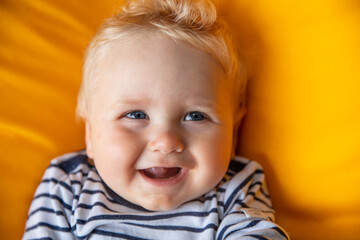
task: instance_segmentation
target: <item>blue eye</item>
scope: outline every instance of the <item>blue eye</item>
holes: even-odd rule
[[[187,114],[184,119],[186,121],[201,121],[205,119],[206,119],[205,115],[199,112],[191,112]]]
[[[125,116],[132,119],[148,119],[148,117],[144,112],[140,111],[132,111],[134,112],[127,113]]]

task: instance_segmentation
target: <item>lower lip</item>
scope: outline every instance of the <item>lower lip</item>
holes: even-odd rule
[[[146,176],[144,172],[140,170],[139,172],[141,175],[145,180],[147,182],[153,185],[158,186],[171,186],[175,185],[181,181],[187,174],[188,173],[188,169],[186,169],[182,168],[180,172],[177,175],[167,179],[158,179],[150,178],[147,176]]]

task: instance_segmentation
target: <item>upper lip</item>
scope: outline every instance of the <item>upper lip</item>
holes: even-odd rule
[[[151,159],[147,161],[142,162],[144,163],[142,164],[140,163],[137,167],[136,169],[138,170],[142,170],[156,167],[167,168],[176,168],[174,167],[181,168],[186,168],[185,164],[180,162],[180,161],[168,159],[159,159],[155,161],[151,161]]]
[[[161,164],[157,165],[156,164],[154,165],[150,165],[152,166],[139,168],[136,170],[142,170],[152,168],[184,168],[184,167],[177,165],[159,165]]]
[[[175,156],[171,157],[172,156],[165,157],[161,157],[153,159],[150,157],[145,156],[140,159],[135,167],[136,170],[142,170],[151,168],[155,167],[170,168],[179,168],[190,169],[194,167],[193,162],[187,161],[183,159],[179,159]]]

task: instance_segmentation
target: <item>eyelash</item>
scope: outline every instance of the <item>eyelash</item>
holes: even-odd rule
[[[193,111],[186,114],[184,118],[185,121],[196,121],[196,122],[205,120],[210,118],[205,114],[197,111]],[[132,111],[125,114],[124,116],[131,119],[143,120],[144,119],[149,119],[149,118],[146,113],[145,113],[142,111],[136,110],[138,111]],[[196,119],[194,120],[188,119],[189,117],[192,118],[199,118],[201,119]]]
[[[186,120],[188,116],[192,116],[193,117],[197,115],[199,115],[197,116],[201,115],[200,118],[202,119],[192,120],[195,121],[202,121],[208,119],[208,117],[204,114],[200,112],[194,111],[195,112],[191,112],[187,114],[186,115],[184,118],[184,120]]]
[[[148,118],[147,114],[142,111],[136,110],[138,111],[135,111],[129,112],[125,114],[125,117],[132,119],[149,119],[149,116]],[[142,115],[142,117],[139,116]],[[137,118],[138,117],[140,118]]]

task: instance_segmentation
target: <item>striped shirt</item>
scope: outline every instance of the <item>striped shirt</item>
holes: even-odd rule
[[[30,208],[23,239],[134,239],[139,240],[144,239],[191,240],[200,239],[204,240],[217,239],[290,239],[282,228],[274,223],[274,211],[266,187],[263,170],[256,162],[240,157],[235,157],[230,163],[227,173],[219,184],[212,190],[201,197],[185,203],[176,209],[164,212],[158,212],[150,211],[127,201],[113,191],[103,182],[96,169],[89,161],[84,151],[70,153],[54,159],[46,171],[42,180],[36,191],[33,201]]]

